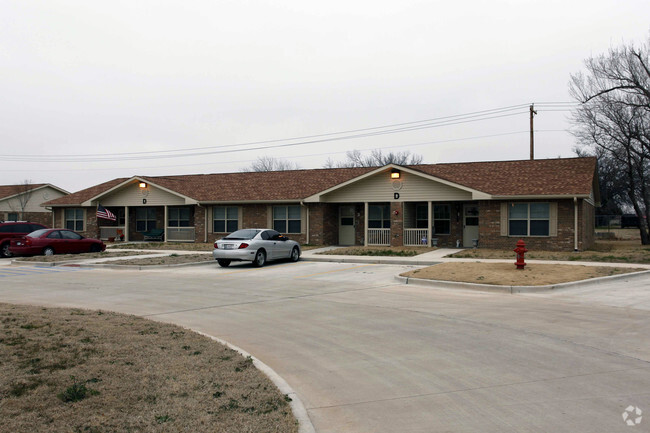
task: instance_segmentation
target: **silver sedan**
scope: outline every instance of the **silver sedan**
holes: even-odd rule
[[[232,261],[248,261],[252,262],[254,266],[261,267],[268,261],[272,260],[289,259],[295,262],[299,260],[301,252],[298,242],[291,240],[274,230],[270,229],[244,229],[238,230],[219,240],[214,243],[213,256],[222,267],[226,267],[230,265]]]

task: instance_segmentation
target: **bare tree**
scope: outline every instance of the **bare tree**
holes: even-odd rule
[[[338,168],[361,167],[380,167],[388,164],[407,165],[416,165],[421,163],[423,159],[422,155],[412,154],[408,151],[400,152],[390,152],[385,154],[379,149],[375,149],[368,155],[364,155],[358,150],[354,150],[346,152],[346,160],[338,162],[336,162],[329,158],[324,165],[324,168]]]
[[[9,207],[14,211],[20,214],[19,219],[24,220],[24,214],[28,204],[32,197],[33,189],[32,180],[25,180],[21,183],[16,185],[16,195],[12,199],[8,201]]]
[[[608,163],[613,165],[613,171],[620,175],[620,181],[624,182],[627,202],[639,218],[642,244],[650,244],[650,234],[648,230],[650,214],[650,38],[638,48],[632,44],[610,49],[607,54],[590,58],[585,61],[587,72],[571,75],[570,88],[571,96],[582,104],[573,112],[574,134],[578,140],[579,145],[605,155]]]
[[[244,168],[243,171],[248,172],[256,172],[279,171],[293,170],[300,169],[299,165],[290,161],[280,159],[268,156],[261,156],[256,159],[251,165],[251,167]]]

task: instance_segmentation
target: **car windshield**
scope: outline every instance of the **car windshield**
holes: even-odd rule
[[[246,240],[254,238],[261,230],[255,229],[241,229],[243,230],[238,230],[223,238],[225,240]]]
[[[41,236],[45,233],[49,231],[49,229],[41,229],[32,232],[27,235],[29,237],[33,238],[37,238]]]

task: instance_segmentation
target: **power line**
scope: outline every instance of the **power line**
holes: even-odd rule
[[[473,140],[528,133],[528,130],[511,132],[458,138],[430,141],[400,145],[396,145],[386,146],[378,148],[374,147],[359,150],[366,151],[377,149],[381,150],[417,147],[420,146]],[[215,162],[207,163],[177,164],[153,166],[119,167],[124,170],[136,170],[160,168],[186,167],[195,166],[215,165],[230,164],[228,165],[243,163],[252,162],[256,159],[246,159],[246,160]],[[348,151],[340,151],[338,152],[328,152],[312,154],[300,155],[281,159],[294,160],[298,158],[303,158],[339,154],[343,154]],[[66,171],[87,171],[87,168],[81,168],[79,169],[39,169],[39,171],[57,172]],[[541,130],[535,132],[558,132],[564,130]],[[108,168],[98,168],[93,170],[110,170],[115,171],[113,166]],[[24,169],[8,169],[7,171],[24,171]]]
[[[456,121],[450,120],[439,122],[434,122],[423,125],[417,125],[380,131],[329,138],[266,146],[259,146],[250,148],[223,150],[216,150],[200,152],[191,152],[180,154],[157,154],[152,152],[144,156],[124,156],[124,153],[117,157],[113,154],[109,157],[103,157],[87,155],[75,155],[75,157],[51,156],[44,155],[34,156],[0,156],[0,160],[8,161],[37,162],[97,162],[120,161],[151,159],[162,159],[232,153],[282,148],[321,143],[369,137],[441,127],[513,116],[526,113],[526,110],[513,113],[496,115],[492,116],[473,118],[474,116],[467,118],[461,118]],[[209,147],[206,149],[212,149],[216,147]],[[409,122],[410,125],[417,122]],[[219,148],[227,146],[220,146]]]
[[[362,137],[409,131],[456,124],[461,123],[466,123],[474,119],[474,121],[487,120],[497,117],[487,117],[491,115],[517,110],[526,107],[526,103],[492,109],[476,111],[467,113],[415,121],[342,131],[330,133],[278,139],[249,142],[243,143],[168,150],[121,153],[121,157],[130,160],[130,156],[141,155],[154,155],[173,154],[184,152],[237,147],[262,144],[266,144],[325,137],[369,131],[377,131],[372,133],[336,138],[334,140]],[[42,158],[55,158],[58,163],[64,158],[71,158],[76,161],[85,161],[84,158],[91,158],[114,157],[114,153],[98,153],[96,154],[53,154],[27,155],[0,155],[0,160],[20,161],[25,160],[38,160]],[[247,149],[249,150],[258,150],[259,148]],[[172,155],[169,157],[175,157],[180,155]],[[109,159],[113,161],[122,159]],[[316,142],[325,142],[320,140]]]

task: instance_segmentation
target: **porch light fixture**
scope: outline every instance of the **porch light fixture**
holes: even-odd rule
[[[143,189],[147,188],[147,183],[143,182],[140,182],[139,185],[140,188]]]
[[[400,179],[401,174],[400,171],[396,169],[392,169],[392,170],[390,175],[391,179]]]

